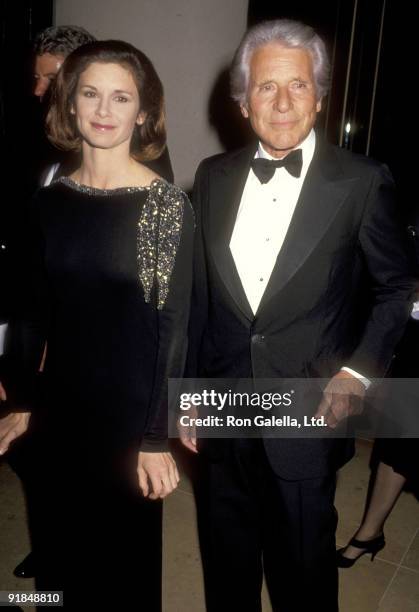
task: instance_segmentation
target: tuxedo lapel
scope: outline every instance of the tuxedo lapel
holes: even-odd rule
[[[209,217],[209,247],[211,251],[219,274],[232,298],[241,312],[247,320],[252,321],[254,317],[253,313],[245,293],[229,246],[238,210],[250,167],[250,161],[254,156],[256,148],[252,146],[241,150],[235,155],[227,160],[224,166],[216,170],[217,175],[212,177],[212,183],[213,191],[210,204]]]
[[[342,171],[330,147],[323,144],[316,144],[316,149],[312,162],[305,178],[298,202],[282,247],[279,253],[268,284],[258,309],[258,316],[271,299],[279,293],[296,273],[313,251],[324,235],[344,202],[350,190],[350,185],[355,179],[344,179]]]

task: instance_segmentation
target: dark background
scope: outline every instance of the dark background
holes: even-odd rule
[[[42,149],[45,140],[42,133],[41,108],[38,100],[31,96],[32,78],[32,68],[30,58],[30,49],[35,33],[52,24],[53,14],[53,2],[48,0],[0,0],[0,157],[1,179],[0,202],[0,322],[7,319],[15,308],[12,298],[15,294],[14,286],[15,276],[13,263],[17,261],[20,228],[24,222],[26,203],[36,186],[44,153]]]
[[[53,14],[53,0],[0,0],[0,26],[1,30],[0,53],[0,84],[1,118],[0,130],[1,138],[2,170],[9,184],[12,178],[18,182],[20,195],[24,186],[24,191],[32,189],[39,158],[40,152],[38,148],[42,133],[42,125],[39,120],[41,117],[39,100],[30,95],[33,82],[31,56],[30,52],[34,37],[39,31],[52,24]]]

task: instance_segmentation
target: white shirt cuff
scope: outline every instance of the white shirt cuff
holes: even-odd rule
[[[4,349],[5,338],[7,329],[7,324],[0,324],[0,356],[3,355]]]
[[[417,301],[413,303],[411,314],[411,317],[416,320],[419,320],[419,301]]]
[[[366,389],[371,385],[371,381],[367,378],[363,376],[359,373],[347,367],[342,367],[341,370],[349,373],[356,378],[362,382]]]

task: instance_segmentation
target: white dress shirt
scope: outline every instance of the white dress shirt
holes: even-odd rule
[[[294,177],[284,168],[277,168],[273,177],[268,183],[261,184],[251,168],[245,185],[230,243],[230,249],[242,284],[253,313],[256,314],[260,302],[267,285],[290,224],[306,174],[313,156],[315,145],[315,134],[312,130],[300,146],[303,156],[302,172],[299,178]],[[255,156],[273,160],[260,143]]]
[[[252,310],[255,315],[265,291],[287,232],[309,167],[313,157],[315,146],[315,133],[313,129],[300,145],[303,161],[301,175],[297,178],[292,176],[284,167],[276,169],[273,177],[268,183],[262,184],[251,168],[244,189],[229,246],[244,290]],[[367,388],[369,381],[353,369],[341,368],[361,380]],[[275,159],[265,151],[260,142],[255,157]]]

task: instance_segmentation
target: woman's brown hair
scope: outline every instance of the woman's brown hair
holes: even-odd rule
[[[80,75],[93,63],[115,63],[127,68],[133,76],[140,98],[140,109],[145,115],[145,123],[136,126],[131,142],[131,156],[139,162],[156,159],[161,155],[166,143],[165,116],[163,86],[151,62],[146,55],[128,43],[115,40],[97,41],[83,45],[74,51],[67,57],[58,74],[52,88],[50,105],[46,121],[47,137],[57,148],[69,151],[80,151],[82,139],[77,130],[75,117],[70,111],[74,103],[75,95]]]

